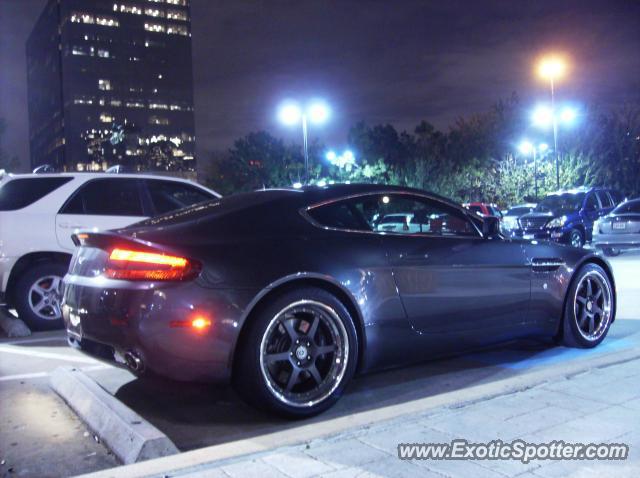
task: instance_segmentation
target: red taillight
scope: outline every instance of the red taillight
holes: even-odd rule
[[[179,281],[194,277],[200,270],[200,264],[183,257],[170,255],[159,252],[120,248],[116,248],[111,251],[105,271],[106,276],[113,279],[136,280],[173,281]]]

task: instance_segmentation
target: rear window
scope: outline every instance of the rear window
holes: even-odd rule
[[[60,212],[62,214],[75,214],[121,216],[140,217],[144,216],[140,195],[139,180],[128,178],[107,178],[91,180],[81,186],[72,198],[65,204]]]
[[[72,179],[71,177],[45,177],[39,178],[35,177],[33,178],[18,178],[9,181],[0,186],[0,211],[6,211],[17,210],[28,206],[41,199]]]
[[[635,213],[640,214],[640,200],[633,200],[620,204],[613,212],[614,214]]]

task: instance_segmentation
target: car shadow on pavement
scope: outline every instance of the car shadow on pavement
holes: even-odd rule
[[[317,417],[301,422],[287,421],[246,406],[230,387],[216,387],[211,385],[182,383],[157,378],[135,379],[118,388],[116,397],[164,432],[183,451],[232,441],[297,427],[301,423],[307,424],[392,405],[396,405],[511,377],[537,367],[555,367],[565,362],[593,355],[611,352],[623,347],[637,346],[638,336],[632,342],[628,337],[640,331],[640,321],[622,321],[616,323],[609,338],[603,346],[590,350],[579,350],[556,346],[552,342],[529,340],[516,342],[446,359],[435,360],[413,366],[360,376],[354,380],[343,397],[333,408]]]

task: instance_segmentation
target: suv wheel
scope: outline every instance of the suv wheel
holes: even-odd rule
[[[241,396],[256,407],[263,408],[289,418],[303,418],[315,415],[329,408],[338,400],[355,372],[358,346],[354,324],[346,308],[336,297],[323,289],[303,288],[287,292],[271,302],[252,318],[248,326],[247,335],[237,356],[233,377],[235,386]]]
[[[570,240],[570,244],[574,247],[581,248],[583,247],[585,241],[583,233],[580,230],[576,229],[572,229],[569,236]]]
[[[62,279],[67,271],[67,265],[53,262],[51,263],[40,263],[33,266],[23,273],[16,283],[15,296],[16,309],[20,318],[33,330],[49,330],[63,328],[63,323],[61,309],[61,291]]]

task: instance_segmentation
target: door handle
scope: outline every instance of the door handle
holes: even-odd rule
[[[63,222],[59,224],[60,227],[66,229],[80,229],[86,227],[80,224],[74,224],[66,222]]]

